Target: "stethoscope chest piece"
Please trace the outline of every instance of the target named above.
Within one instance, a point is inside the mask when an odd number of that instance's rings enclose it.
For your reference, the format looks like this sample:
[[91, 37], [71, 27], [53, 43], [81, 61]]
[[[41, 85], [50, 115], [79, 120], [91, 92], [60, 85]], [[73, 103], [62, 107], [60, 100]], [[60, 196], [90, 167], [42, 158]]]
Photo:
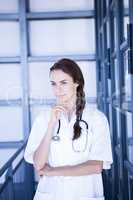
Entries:
[[55, 141], [60, 141], [60, 137], [57, 135], [56, 135], [51, 138]]
[[59, 131], [60, 129], [60, 120], [57, 122], [59, 122], [58, 131], [57, 129], [57, 134], [52, 137], [53, 140], [56, 141], [60, 141]]

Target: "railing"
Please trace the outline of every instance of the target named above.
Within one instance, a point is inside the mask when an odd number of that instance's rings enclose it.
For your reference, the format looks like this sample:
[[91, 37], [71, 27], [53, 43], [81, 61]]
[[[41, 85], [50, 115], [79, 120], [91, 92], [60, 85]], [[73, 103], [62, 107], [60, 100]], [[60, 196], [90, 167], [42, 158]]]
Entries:
[[[33, 167], [25, 162], [23, 158], [23, 154], [15, 166], [14, 165], [14, 161], [15, 163], [23, 151], [25, 147], [26, 143], [24, 143], [16, 152], [6, 163], [0, 170], [0, 200], [23, 200], [31, 200], [33, 199], [34, 187], [34, 180]], [[4, 181], [1, 181], [2, 178], [4, 178]]]

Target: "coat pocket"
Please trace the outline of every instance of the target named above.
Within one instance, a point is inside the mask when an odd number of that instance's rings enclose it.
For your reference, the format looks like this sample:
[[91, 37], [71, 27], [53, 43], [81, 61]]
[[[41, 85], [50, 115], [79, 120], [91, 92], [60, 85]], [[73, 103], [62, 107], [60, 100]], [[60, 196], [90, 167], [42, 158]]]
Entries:
[[48, 193], [36, 191], [35, 195], [33, 200], [54, 200], [54, 195], [50, 193]]

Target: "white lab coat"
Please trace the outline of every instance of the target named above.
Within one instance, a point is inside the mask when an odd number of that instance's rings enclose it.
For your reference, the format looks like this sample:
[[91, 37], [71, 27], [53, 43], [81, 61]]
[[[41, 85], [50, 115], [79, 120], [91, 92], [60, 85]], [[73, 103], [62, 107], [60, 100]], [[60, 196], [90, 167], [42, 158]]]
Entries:
[[[76, 118], [75, 113], [72, 117], [70, 123], [64, 114], [61, 115], [61, 125], [59, 134], [60, 136], [60, 141], [51, 141], [50, 151], [48, 161], [51, 166], [55, 166], [74, 165], [90, 160], [99, 160], [103, 161], [103, 169], [109, 169], [111, 165], [112, 161], [112, 156], [110, 136], [109, 127], [107, 119], [104, 114], [100, 111], [96, 109], [94, 110], [90, 109], [88, 105], [84, 108], [82, 119], [88, 123], [89, 129], [88, 136], [86, 131], [85, 124], [82, 123], [81, 125], [83, 129], [81, 137], [74, 141], [72, 148], [72, 144], [73, 126]], [[104, 200], [103, 189], [102, 177], [100, 173], [99, 174], [95, 174], [83, 176], [50, 176], [44, 176], [40, 178], [36, 193], [34, 197], [34, 200], [83, 200]], [[24, 155], [25, 160], [30, 163], [33, 163], [33, 155], [35, 151], [39, 145], [46, 132], [47, 127], [50, 116], [50, 109], [38, 115], [33, 124]], [[56, 135], [58, 123], [53, 134]], [[83, 151], [86, 143], [86, 138], [87, 140], [86, 151]], [[73, 150], [73, 146], [76, 151], [81, 149], [81, 152], [76, 152]]]

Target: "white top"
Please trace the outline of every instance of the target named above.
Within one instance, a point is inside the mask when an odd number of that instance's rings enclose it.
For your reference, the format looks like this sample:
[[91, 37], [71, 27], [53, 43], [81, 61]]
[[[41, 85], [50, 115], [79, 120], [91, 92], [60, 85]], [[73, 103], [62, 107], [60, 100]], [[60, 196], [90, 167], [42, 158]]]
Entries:
[[[49, 152], [48, 163], [52, 166], [74, 165], [90, 160], [99, 160], [103, 161], [103, 169], [109, 169], [112, 163], [112, 156], [110, 134], [109, 127], [107, 119], [103, 113], [97, 109], [90, 109], [88, 105], [86, 105], [82, 115], [82, 119], [87, 122], [89, 128], [87, 133], [85, 123], [81, 122], [82, 131], [82, 135], [76, 140], [72, 142], [73, 132], [73, 126], [75, 122], [76, 118], [75, 113], [69, 122], [65, 115], [61, 113], [60, 122], [61, 120], [61, 125], [59, 133], [60, 141], [51, 140], [50, 153]], [[101, 174], [91, 174], [93, 175], [82, 176], [78, 176], [74, 177], [70, 176], [69, 177], [57, 176], [52, 177], [44, 176], [40, 178], [36, 194], [34, 198], [36, 200], [46, 199], [46, 200], [50, 199], [52, 200], [57, 198], [57, 200], [65, 200], [65, 198], [70, 200], [81, 199], [96, 199], [103, 200], [103, 187]], [[25, 160], [30, 163], [33, 163], [33, 155], [35, 151], [39, 145], [46, 132], [49, 119], [50, 119], [50, 108], [43, 112], [38, 115], [33, 124], [24, 155]], [[53, 133], [53, 135], [56, 135], [58, 127], [58, 122]]]

